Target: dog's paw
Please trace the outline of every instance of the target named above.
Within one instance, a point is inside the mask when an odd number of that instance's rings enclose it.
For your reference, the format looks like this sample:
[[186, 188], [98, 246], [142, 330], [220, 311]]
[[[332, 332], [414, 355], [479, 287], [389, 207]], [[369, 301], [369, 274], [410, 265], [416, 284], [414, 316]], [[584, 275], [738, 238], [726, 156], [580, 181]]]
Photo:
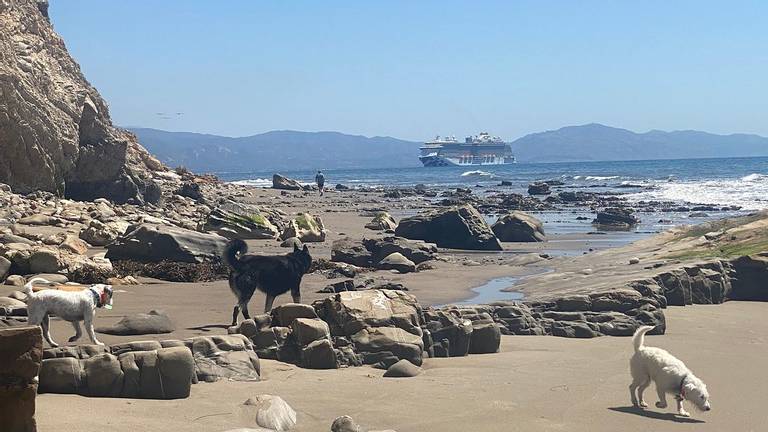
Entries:
[[660, 402], [656, 402], [655, 406], [658, 408], [664, 409], [662, 408], [667, 408], [668, 404], [666, 402], [658, 401]]
[[681, 416], [686, 417], [690, 417], [690, 413], [684, 410], [680, 410], [678, 414]]
[[647, 408], [648, 406], [648, 404], [646, 402], [642, 401], [639, 403], [639, 407], [643, 408]]

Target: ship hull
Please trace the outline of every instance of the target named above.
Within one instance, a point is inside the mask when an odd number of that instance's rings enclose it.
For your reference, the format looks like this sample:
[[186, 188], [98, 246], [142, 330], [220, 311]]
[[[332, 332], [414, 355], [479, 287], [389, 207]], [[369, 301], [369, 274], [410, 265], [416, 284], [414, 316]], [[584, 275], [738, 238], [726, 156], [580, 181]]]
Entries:
[[419, 158], [424, 167], [465, 166], [489, 166], [510, 165], [516, 163], [514, 158], [508, 158], [502, 159], [500, 158], [495, 161], [490, 162], [479, 160], [467, 162], [460, 160], [457, 158], [452, 158], [434, 155], [429, 155], [427, 156], [420, 156]]

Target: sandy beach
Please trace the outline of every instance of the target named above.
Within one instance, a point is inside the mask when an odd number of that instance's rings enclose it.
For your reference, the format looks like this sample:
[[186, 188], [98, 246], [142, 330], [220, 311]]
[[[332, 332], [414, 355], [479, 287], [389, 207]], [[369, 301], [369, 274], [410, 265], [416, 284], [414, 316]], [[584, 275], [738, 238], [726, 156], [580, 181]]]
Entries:
[[[91, 431], [106, 428], [115, 432], [141, 430], [166, 431], [221, 431], [240, 426], [237, 406], [254, 393], [279, 394], [299, 412], [297, 431], [325, 431], [336, 416], [348, 414], [365, 427], [401, 431], [565, 431], [762, 431], [768, 418], [762, 402], [768, 391], [768, 382], [764, 378], [763, 361], [768, 349], [768, 322], [754, 319], [768, 312], [766, 303], [730, 302], [722, 305], [677, 307], [667, 309], [668, 334], [649, 337], [647, 344], [666, 348], [685, 361], [709, 386], [714, 410], [706, 414], [693, 411], [690, 419], [677, 417], [671, 411], [652, 408], [642, 412], [630, 407], [628, 390], [628, 361], [632, 350], [629, 338], [606, 337], [582, 340], [543, 336], [504, 336], [500, 354], [426, 360], [423, 375], [403, 380], [382, 378], [382, 370], [365, 367], [315, 372], [277, 361], [261, 360], [265, 379], [259, 383], [225, 382], [194, 385], [190, 399], [168, 401], [117, 399], [91, 399], [78, 396], [45, 394], [38, 397], [38, 420], [41, 430]], [[650, 388], [647, 397], [652, 402], [655, 396]], [[95, 406], [102, 415], [94, 415]]]

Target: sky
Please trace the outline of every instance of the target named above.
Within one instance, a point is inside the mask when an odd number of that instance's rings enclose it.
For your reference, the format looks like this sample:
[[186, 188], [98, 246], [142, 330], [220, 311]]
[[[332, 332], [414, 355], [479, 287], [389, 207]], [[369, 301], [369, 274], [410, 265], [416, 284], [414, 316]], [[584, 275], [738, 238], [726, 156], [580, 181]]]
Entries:
[[334, 131], [371, 136], [389, 136], [420, 141], [438, 134], [461, 137], [485, 130], [509, 140], [531, 133], [571, 125], [596, 122], [637, 131], [698, 129], [716, 133], [755, 133], [768, 137], [768, 1], [612, 1], [360, 1], [146, 0], [52, 0], [49, 8], [52, 22], [88, 79], [108, 102], [115, 124], [243, 137], [272, 130]]

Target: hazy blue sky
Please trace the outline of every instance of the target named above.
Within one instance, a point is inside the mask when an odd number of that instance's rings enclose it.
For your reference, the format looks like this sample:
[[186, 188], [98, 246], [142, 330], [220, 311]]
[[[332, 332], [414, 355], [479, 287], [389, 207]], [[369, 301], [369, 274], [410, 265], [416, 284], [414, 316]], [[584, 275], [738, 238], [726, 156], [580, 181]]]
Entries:
[[332, 130], [368, 135], [387, 135], [420, 141], [438, 134], [467, 135], [484, 129], [510, 140], [528, 133], [574, 124], [598, 122], [639, 131], [654, 129], [699, 129], [719, 133], [748, 132], [768, 135], [768, 1], [538, 1], [411, 1], [395, 2], [131, 0], [53, 0], [50, 7], [52, 21], [86, 75], [108, 101], [117, 124], [230, 135], [248, 135], [275, 129]]

